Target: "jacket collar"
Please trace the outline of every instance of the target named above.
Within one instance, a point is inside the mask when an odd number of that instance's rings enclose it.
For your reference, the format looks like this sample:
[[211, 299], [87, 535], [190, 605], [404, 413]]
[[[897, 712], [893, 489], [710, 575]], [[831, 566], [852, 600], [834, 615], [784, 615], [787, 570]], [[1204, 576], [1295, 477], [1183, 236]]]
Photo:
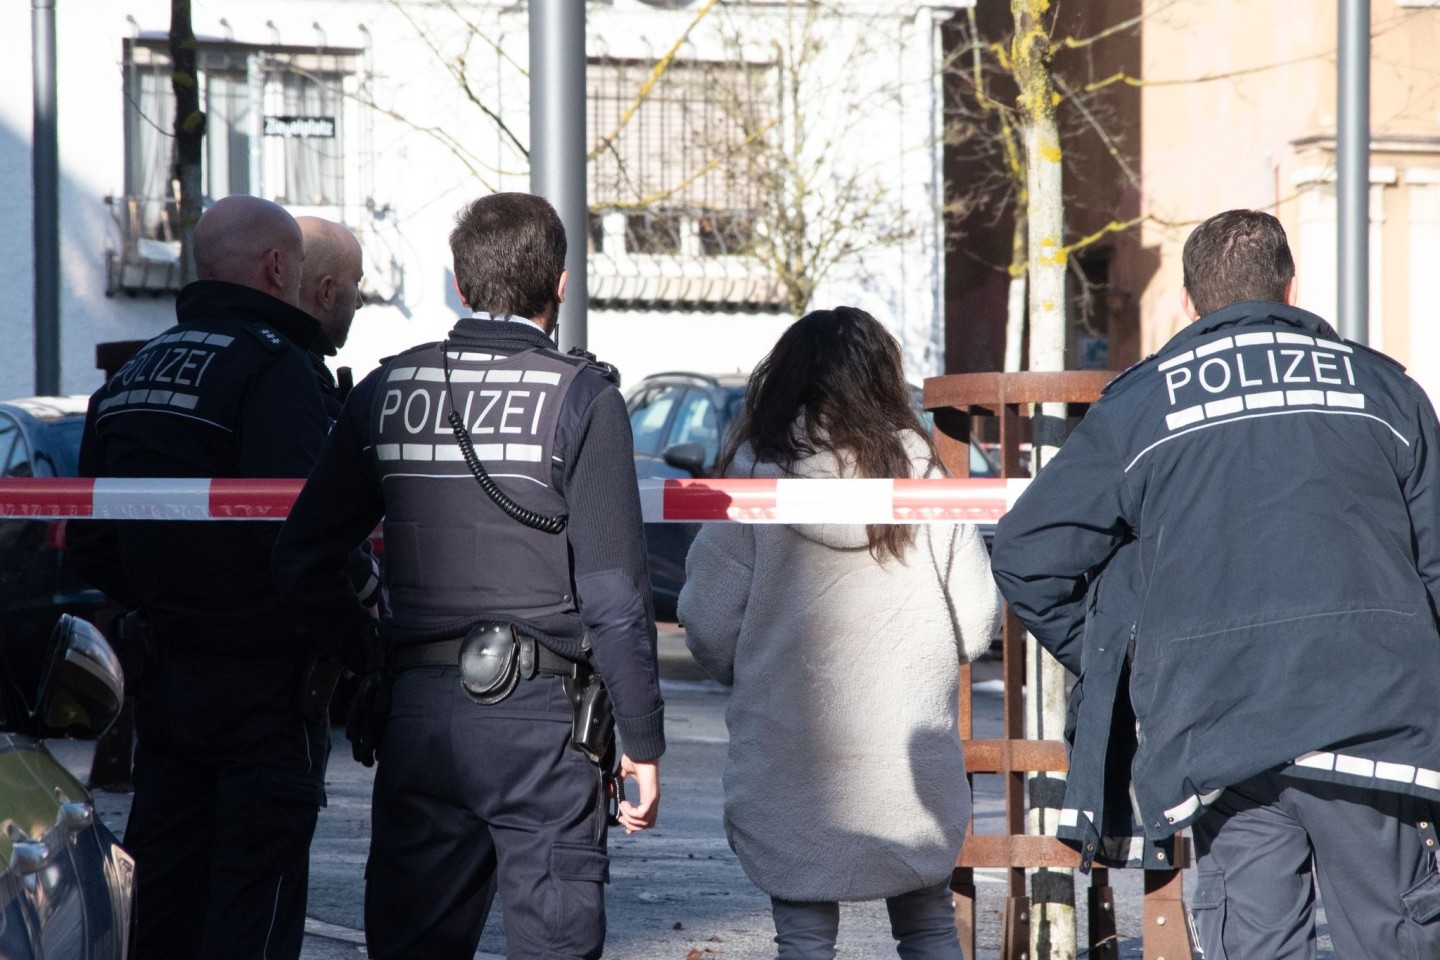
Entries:
[[461, 342], [482, 343], [491, 346], [505, 346], [517, 351], [538, 348], [556, 350], [556, 342], [531, 324], [481, 319], [471, 317], [460, 319], [450, 332], [450, 339]]
[[1287, 326], [1323, 339], [1338, 341], [1343, 340], [1332, 326], [1315, 314], [1283, 303], [1264, 301], [1242, 301], [1212, 312], [1189, 324], [1174, 335], [1156, 355], [1158, 359], [1185, 350], [1196, 340], [1226, 328]]
[[300, 309], [266, 293], [244, 285], [216, 280], [200, 280], [188, 284], [179, 292], [176, 303], [177, 322], [183, 325], [221, 318], [241, 322], [250, 322], [268, 325], [298, 346], [312, 352], [323, 350], [328, 344], [318, 321]]

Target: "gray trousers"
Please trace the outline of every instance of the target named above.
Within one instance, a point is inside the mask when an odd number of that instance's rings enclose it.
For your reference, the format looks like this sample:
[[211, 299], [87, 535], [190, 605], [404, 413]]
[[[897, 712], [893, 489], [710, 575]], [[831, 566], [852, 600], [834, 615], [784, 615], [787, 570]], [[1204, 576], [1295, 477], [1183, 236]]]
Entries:
[[[903, 960], [964, 960], [955, 927], [951, 893], [947, 881], [936, 885], [887, 898], [886, 902], [898, 956]], [[831, 960], [835, 957], [840, 908], [836, 902], [801, 902], [772, 898], [772, 912], [777, 932], [778, 960]]]
[[1315, 885], [1317, 879], [1336, 956], [1345, 960], [1435, 960], [1440, 957], [1440, 876], [1436, 870], [1432, 805], [1413, 797], [1285, 776], [1270, 771], [1228, 788], [1192, 829], [1197, 851], [1197, 885], [1191, 898], [1191, 912], [1205, 960], [1312, 960], [1316, 956]]

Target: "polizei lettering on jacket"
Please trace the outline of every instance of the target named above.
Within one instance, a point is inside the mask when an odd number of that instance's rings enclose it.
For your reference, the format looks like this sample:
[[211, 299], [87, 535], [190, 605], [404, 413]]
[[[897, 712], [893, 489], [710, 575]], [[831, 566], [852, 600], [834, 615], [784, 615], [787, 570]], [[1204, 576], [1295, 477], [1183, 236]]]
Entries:
[[1171, 412], [1166, 417], [1167, 428], [1174, 431], [1206, 421], [1241, 414], [1290, 412], [1292, 408], [1331, 408], [1341, 411], [1363, 411], [1367, 402], [1357, 383], [1351, 345], [1289, 332], [1254, 332], [1229, 335], [1203, 344], [1160, 363], [1156, 370], [1163, 378]]
[[377, 413], [375, 454], [380, 461], [444, 462], [464, 463], [448, 419], [452, 403], [471, 435], [478, 458], [486, 462], [541, 463], [549, 434], [550, 418], [544, 415], [554, 406], [560, 374], [544, 370], [496, 369], [452, 369], [448, 399], [443, 369], [436, 367], [395, 367], [389, 373]]
[[108, 386], [112, 394], [99, 402], [98, 413], [117, 412], [116, 408], [147, 407], [171, 407], [186, 411], [196, 411], [205, 378], [218, 354], [233, 344], [234, 336], [191, 330], [164, 335], [151, 341], [122, 366]]

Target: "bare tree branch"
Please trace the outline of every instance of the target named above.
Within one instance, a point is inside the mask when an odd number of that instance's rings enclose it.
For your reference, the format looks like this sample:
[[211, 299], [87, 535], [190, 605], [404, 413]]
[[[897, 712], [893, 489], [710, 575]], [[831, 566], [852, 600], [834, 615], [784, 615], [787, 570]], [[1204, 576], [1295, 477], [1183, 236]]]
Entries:
[[1068, 49], [1081, 49], [1118, 34], [1124, 33], [1139, 26], [1144, 21], [1154, 17], [1168, 8], [1177, 5], [1181, 0], [1168, 0], [1168, 2], [1110, 26], [1089, 37], [1081, 38], [1066, 37], [1057, 42], [1056, 46]]
[[592, 161], [603, 152], [612, 148], [615, 139], [633, 117], [675, 58], [683, 45], [697, 26], [719, 2], [719, 0], [707, 0], [704, 6], [696, 12], [691, 21], [678, 37], [667, 52], [656, 63], [631, 104], [622, 115], [615, 129], [604, 137], [589, 153], [586, 161]]
[[[470, 102], [482, 111], [497, 127], [504, 137], [510, 141], [528, 161], [529, 149], [524, 145], [496, 111], [484, 104], [471, 88], [466, 69], [465, 53], [452, 59], [446, 56], [432, 37], [400, 0], [391, 0], [391, 4], [407, 21], [438, 62], [442, 63], [447, 71], [457, 83]], [[468, 21], [451, 2], [444, 5], [466, 25], [466, 51], [475, 37], [485, 37], [485, 32], [475, 24]]]
[[1062, 76], [1056, 75], [1054, 79], [1057, 86], [1065, 95], [1070, 103], [1081, 115], [1092, 130], [1105, 146], [1107, 151], [1133, 188], [1140, 188], [1141, 184], [1140, 178], [1131, 166], [1111, 134], [1098, 120], [1084, 102], [1083, 98], [1079, 97]]

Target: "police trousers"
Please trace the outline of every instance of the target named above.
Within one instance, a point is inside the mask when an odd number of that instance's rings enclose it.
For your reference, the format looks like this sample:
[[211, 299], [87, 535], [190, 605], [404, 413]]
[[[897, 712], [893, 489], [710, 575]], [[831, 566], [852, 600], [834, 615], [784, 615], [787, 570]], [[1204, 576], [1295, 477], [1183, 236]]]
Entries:
[[177, 645], [162, 650], [137, 695], [133, 803], [123, 842], [136, 861], [136, 957], [271, 958], [299, 958], [303, 936], [308, 888], [309, 848], [321, 804], [329, 740], [324, 724], [306, 721], [297, 708], [301, 663], [289, 658], [255, 659], [187, 651]]
[[366, 870], [365, 917], [367, 947], [375, 960], [469, 960], [474, 954], [496, 889], [502, 901], [507, 960], [592, 960], [601, 956], [605, 933], [604, 883], [609, 881], [604, 787], [598, 768], [569, 744], [572, 712], [560, 678], [543, 674], [522, 683], [502, 704], [479, 706], [462, 691], [456, 667], [422, 666], [403, 671], [394, 682], [391, 711], [379, 750], [373, 794], [371, 848]]
[[1319, 888], [1336, 956], [1352, 960], [1434, 960], [1440, 956], [1440, 875], [1436, 871], [1432, 805], [1413, 797], [1350, 786], [1288, 777], [1271, 770], [1227, 789], [1192, 828], [1197, 850], [1197, 885], [1191, 897], [1191, 913], [1206, 960], [1312, 960], [1316, 955], [1315, 880]]

